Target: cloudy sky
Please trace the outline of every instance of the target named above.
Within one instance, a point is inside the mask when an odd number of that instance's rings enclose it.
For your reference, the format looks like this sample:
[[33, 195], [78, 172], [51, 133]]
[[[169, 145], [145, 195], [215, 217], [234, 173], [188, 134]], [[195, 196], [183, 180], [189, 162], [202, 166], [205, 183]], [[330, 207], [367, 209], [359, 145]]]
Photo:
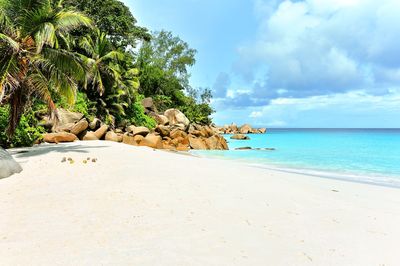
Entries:
[[258, 126], [279, 127], [400, 127], [400, 0], [233, 0], [123, 0], [129, 6], [141, 25], [154, 30], [171, 30], [198, 51], [196, 65], [192, 70], [192, 84], [196, 87], [211, 87], [214, 92], [213, 105], [217, 111], [213, 119], [219, 124], [234, 122], [241, 123], [248, 122]]

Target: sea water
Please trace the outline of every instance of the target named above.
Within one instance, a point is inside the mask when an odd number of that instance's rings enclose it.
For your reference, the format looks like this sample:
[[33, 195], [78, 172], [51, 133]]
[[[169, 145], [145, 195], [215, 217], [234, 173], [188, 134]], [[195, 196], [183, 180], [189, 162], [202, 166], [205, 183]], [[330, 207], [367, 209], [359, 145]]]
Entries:
[[[241, 161], [263, 167], [286, 171], [303, 173], [323, 177], [327, 177], [396, 187], [400, 187], [400, 129], [271, 129], [265, 134], [249, 134], [250, 140], [233, 140], [229, 138], [233, 135], [225, 135], [229, 146], [229, 151], [203, 151], [195, 153], [201, 156], [216, 157]], [[235, 150], [242, 147], [261, 148], [260, 150]], [[262, 150], [264, 148], [271, 148], [275, 150]]]

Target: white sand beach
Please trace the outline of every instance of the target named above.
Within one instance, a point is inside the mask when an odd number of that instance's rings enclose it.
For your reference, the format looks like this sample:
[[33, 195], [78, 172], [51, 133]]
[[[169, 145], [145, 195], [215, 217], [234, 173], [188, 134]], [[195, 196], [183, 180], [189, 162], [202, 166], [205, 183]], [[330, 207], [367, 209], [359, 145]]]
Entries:
[[[10, 151], [23, 168], [23, 172], [0, 181], [0, 265], [387, 265], [400, 265], [400, 190], [396, 189], [262, 169], [228, 161], [200, 158], [152, 149], [102, 141], [96, 141], [44, 146]], [[97, 158], [97, 162], [82, 163], [87, 157]], [[71, 157], [75, 163], [61, 162], [63, 157]], [[26, 153], [16, 153], [22, 150], [30, 151]]]

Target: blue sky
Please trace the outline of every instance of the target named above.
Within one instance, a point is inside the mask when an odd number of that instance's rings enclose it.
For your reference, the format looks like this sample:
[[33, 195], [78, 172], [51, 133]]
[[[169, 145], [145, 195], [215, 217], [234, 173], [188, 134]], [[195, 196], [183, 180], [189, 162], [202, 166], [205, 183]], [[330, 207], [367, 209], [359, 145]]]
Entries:
[[213, 106], [217, 111], [214, 117], [215, 123], [222, 124], [234, 122], [239, 124], [247, 122], [257, 126], [278, 127], [400, 127], [400, 15], [400, 0], [294, 0], [290, 1], [268, 0], [169, 0], [124, 0], [141, 25], [153, 30], [167, 29], [179, 36], [197, 50], [197, 64], [192, 70], [191, 84], [196, 87], [211, 87], [214, 92]]

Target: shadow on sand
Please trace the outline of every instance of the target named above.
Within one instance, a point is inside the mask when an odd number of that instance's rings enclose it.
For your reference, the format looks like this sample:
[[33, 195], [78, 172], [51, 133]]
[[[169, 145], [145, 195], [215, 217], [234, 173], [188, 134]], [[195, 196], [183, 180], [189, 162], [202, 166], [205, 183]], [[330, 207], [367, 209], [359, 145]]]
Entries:
[[102, 148], [106, 148], [109, 146], [102, 146], [104, 145], [98, 146], [77, 145], [65, 144], [48, 144], [44, 145], [41, 145], [30, 148], [26, 148], [12, 149], [7, 151], [14, 157], [21, 159], [34, 156], [38, 156], [52, 152], [61, 153], [75, 152], [84, 154], [89, 153], [94, 149]]

